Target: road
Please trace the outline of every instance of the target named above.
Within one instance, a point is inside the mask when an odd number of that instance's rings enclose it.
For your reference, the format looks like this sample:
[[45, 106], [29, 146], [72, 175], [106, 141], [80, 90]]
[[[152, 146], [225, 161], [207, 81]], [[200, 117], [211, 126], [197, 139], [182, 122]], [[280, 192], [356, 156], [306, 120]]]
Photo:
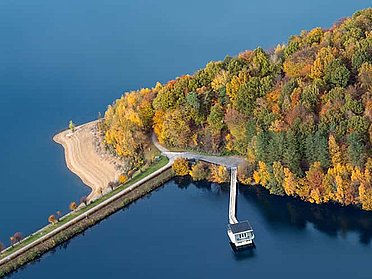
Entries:
[[161, 151], [162, 155], [163, 155], [168, 157], [170, 161], [173, 161], [177, 158], [182, 158], [194, 160], [200, 160], [215, 164], [224, 166], [230, 168], [236, 167], [243, 163], [244, 163], [244, 159], [239, 157], [233, 156], [216, 156], [204, 155], [192, 152], [174, 152], [170, 151], [159, 143], [154, 133], [152, 136], [152, 140], [155, 146]]

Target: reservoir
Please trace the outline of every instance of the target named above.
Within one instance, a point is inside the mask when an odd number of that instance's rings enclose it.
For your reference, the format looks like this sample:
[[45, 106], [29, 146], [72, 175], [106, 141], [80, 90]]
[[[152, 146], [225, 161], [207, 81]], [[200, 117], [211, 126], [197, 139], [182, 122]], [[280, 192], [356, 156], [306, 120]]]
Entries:
[[17, 278], [47, 278], [52, 272], [54, 278], [154, 278], [220, 278], [244, 276], [248, 274], [253, 278], [271, 278], [280, 274], [280, 278], [324, 278], [325, 276], [341, 278], [370, 278], [370, 265], [372, 228], [372, 214], [344, 208], [325, 206], [314, 206], [288, 198], [270, 196], [264, 191], [244, 186], [240, 187], [238, 202], [238, 218], [248, 219], [254, 228], [256, 249], [235, 254], [230, 246], [226, 231], [229, 191], [228, 185], [219, 185], [207, 183], [192, 183], [184, 179], [174, 179], [163, 187], [119, 212], [62, 246], [42, 257], [40, 262], [29, 265], [12, 277]]
[[[2, 120], [0, 136], [0, 241], [8, 245], [10, 236], [18, 231], [26, 235], [45, 225], [49, 215], [59, 210], [65, 213], [71, 201], [78, 201], [90, 191], [65, 165], [62, 147], [52, 142], [52, 135], [67, 127], [69, 119], [79, 124], [92, 120], [125, 91], [152, 86], [158, 81], [164, 82], [203, 67], [211, 60], [221, 60], [227, 55], [236, 55], [241, 51], [259, 46], [269, 49], [287, 41], [289, 36], [314, 27], [330, 27], [337, 20], [369, 5], [366, 1], [354, 1], [318, 0], [301, 2], [292, 0], [237, 1], [179, 1], [163, 0], [155, 1], [133, 0], [120, 1], [78, 0], [55, 1], [39, 0], [1, 0], [0, 6], [0, 116]], [[274, 197], [254, 188], [240, 187], [238, 203], [238, 218], [250, 220], [255, 232], [257, 249], [249, 253], [236, 255], [230, 250], [226, 233], [228, 197], [228, 188], [206, 183], [195, 184], [182, 180], [173, 180], [160, 190], [119, 212], [62, 247], [44, 256], [40, 261], [19, 271], [11, 278], [44, 278], [51, 274], [57, 278], [75, 277], [106, 278], [130, 277], [134, 278], [161, 277], [199, 278], [203, 277], [250, 276], [262, 278], [280, 274], [289, 278], [300, 276], [306, 278], [333, 276], [341, 278], [370, 278], [369, 264], [372, 253], [370, 241], [372, 215], [351, 209], [332, 206], [314, 206], [286, 198]]]

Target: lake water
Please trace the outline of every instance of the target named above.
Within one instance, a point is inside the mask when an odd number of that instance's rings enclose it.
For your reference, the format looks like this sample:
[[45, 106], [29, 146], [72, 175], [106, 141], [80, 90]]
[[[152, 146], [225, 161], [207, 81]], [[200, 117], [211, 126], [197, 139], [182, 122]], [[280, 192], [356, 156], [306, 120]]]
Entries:
[[[18, 231], [27, 234], [46, 224], [48, 216], [58, 210], [66, 212], [69, 202], [79, 199], [89, 191], [78, 178], [66, 169], [62, 148], [52, 142], [52, 135], [66, 127], [70, 119], [82, 123], [93, 119], [125, 91], [154, 85], [156, 81], [166, 81], [180, 75], [193, 72], [211, 60], [218, 60], [258, 46], [269, 48], [287, 40], [288, 36], [316, 26], [329, 27], [336, 20], [368, 6], [367, 1], [274, 1], [228, 1], [114, 0], [110, 1], [86, 0], [75, 1], [19, 0], [1, 0], [0, 6], [0, 116], [2, 120], [0, 136], [0, 241], [8, 243], [9, 236]], [[264, 278], [272, 273], [292, 277], [300, 271], [302, 277], [317, 275], [336, 275], [340, 278], [368, 278], [372, 276], [367, 264], [372, 254], [370, 243], [370, 214], [334, 207], [314, 207], [286, 199], [271, 197], [264, 193], [244, 190], [240, 198], [239, 213], [242, 218], [249, 218], [257, 233], [257, 249], [247, 255], [234, 255], [228, 247], [225, 229], [227, 217], [227, 193], [216, 186], [204, 185], [200, 189], [193, 186], [181, 189], [171, 182], [165, 188], [108, 219], [74, 240], [67, 247], [43, 257], [40, 263], [30, 266], [13, 276], [15, 278], [43, 278], [51, 274], [60, 278], [81, 276], [90, 278], [129, 276], [136, 278], [156, 277], [225, 277], [229, 274]], [[108, 245], [115, 242], [115, 249]]]
[[370, 214], [350, 209], [311, 206], [290, 199], [270, 196], [264, 191], [247, 187], [241, 187], [238, 202], [238, 216], [241, 220], [249, 219], [253, 226], [256, 234], [256, 249], [235, 254], [229, 244], [226, 229], [229, 192], [229, 187], [206, 183], [190, 183], [186, 180], [175, 179], [154, 193], [110, 217], [98, 225], [41, 258], [40, 262], [29, 265], [14, 276], [14, 278], [48, 278], [52, 272], [54, 278], [222, 278], [248, 277], [253, 278], [294, 278], [371, 278], [370, 262], [371, 256], [372, 219]]

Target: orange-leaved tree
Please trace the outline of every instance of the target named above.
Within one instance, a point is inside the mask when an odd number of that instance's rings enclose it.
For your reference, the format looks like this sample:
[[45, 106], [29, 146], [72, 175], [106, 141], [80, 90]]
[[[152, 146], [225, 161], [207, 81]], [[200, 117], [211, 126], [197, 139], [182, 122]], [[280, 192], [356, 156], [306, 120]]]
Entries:
[[77, 209], [77, 205], [76, 202], [71, 202], [69, 206], [69, 208], [71, 211], [75, 211]]
[[50, 215], [48, 218], [48, 222], [52, 224], [52, 225], [56, 223], [57, 221], [57, 220], [54, 214]]

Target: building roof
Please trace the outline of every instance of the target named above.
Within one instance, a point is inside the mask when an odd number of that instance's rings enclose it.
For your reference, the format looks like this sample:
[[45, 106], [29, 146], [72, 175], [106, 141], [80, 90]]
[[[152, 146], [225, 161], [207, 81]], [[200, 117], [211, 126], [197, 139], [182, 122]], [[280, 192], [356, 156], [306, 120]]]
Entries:
[[229, 224], [229, 227], [234, 234], [248, 231], [252, 231], [253, 230], [251, 225], [250, 225], [248, 221], [244, 221], [234, 224]]

